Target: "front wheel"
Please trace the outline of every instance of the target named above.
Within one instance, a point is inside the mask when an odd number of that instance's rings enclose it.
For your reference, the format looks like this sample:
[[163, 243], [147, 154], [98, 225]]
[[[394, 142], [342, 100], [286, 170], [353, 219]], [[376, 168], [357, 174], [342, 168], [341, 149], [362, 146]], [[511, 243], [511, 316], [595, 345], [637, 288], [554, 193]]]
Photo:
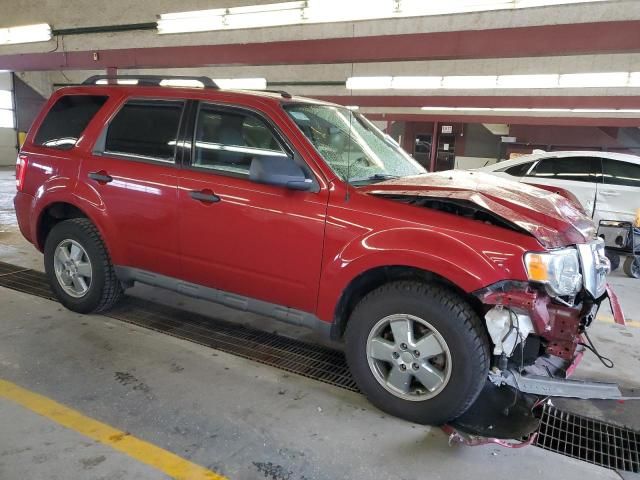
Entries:
[[640, 256], [630, 256], [626, 258], [623, 268], [626, 275], [633, 278], [640, 279]]
[[346, 338], [346, 354], [350, 369], [359, 388], [375, 406], [390, 414], [416, 423], [438, 425], [445, 423], [463, 414], [478, 396], [486, 380], [489, 366], [489, 343], [479, 317], [461, 297], [441, 286], [408, 281], [400, 281], [387, 284], [371, 292], [356, 307], [347, 325]]

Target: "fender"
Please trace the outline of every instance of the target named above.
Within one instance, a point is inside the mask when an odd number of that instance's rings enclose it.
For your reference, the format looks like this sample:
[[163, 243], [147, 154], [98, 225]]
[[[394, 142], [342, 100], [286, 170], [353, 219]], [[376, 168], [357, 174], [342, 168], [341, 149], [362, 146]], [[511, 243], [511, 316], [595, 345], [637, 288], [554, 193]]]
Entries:
[[370, 233], [352, 240], [335, 257], [327, 255], [331, 260], [323, 269], [318, 302], [318, 318], [328, 322], [333, 322], [335, 309], [343, 292], [352, 280], [364, 273], [377, 267], [392, 266], [401, 266], [412, 267], [436, 274], [448, 280], [466, 292], [471, 292], [506, 278], [517, 280], [527, 280], [522, 259], [527, 249], [524, 246], [499, 240], [493, 240], [471, 234], [453, 236], [444, 231], [402, 227]]
[[111, 240], [112, 236], [106, 233], [113, 230], [113, 223], [107, 214], [105, 205], [96, 191], [91, 187], [81, 182], [77, 183], [75, 178], [59, 176], [53, 177], [40, 187], [36, 193], [33, 204], [33, 212], [31, 228], [32, 237], [37, 248], [42, 252], [45, 246], [39, 242], [38, 229], [41, 223], [42, 217], [47, 208], [56, 203], [67, 203], [77, 208], [84, 213], [89, 220], [96, 226], [114, 263], [123, 257], [119, 245]]

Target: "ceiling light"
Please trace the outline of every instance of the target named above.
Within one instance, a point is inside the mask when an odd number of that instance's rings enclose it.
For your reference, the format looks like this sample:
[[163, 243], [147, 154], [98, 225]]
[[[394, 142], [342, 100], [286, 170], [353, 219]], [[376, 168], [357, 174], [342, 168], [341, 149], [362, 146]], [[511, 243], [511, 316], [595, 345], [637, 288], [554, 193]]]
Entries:
[[425, 106], [420, 109], [424, 111], [450, 111], [467, 112], [488, 111], [502, 113], [513, 112], [524, 113], [572, 113], [576, 114], [585, 113], [602, 113], [625, 114], [640, 114], [640, 109], [582, 109], [578, 108], [574, 109], [568, 108], [538, 108], [516, 107], [445, 107]]
[[347, 105], [344, 107], [350, 110], [352, 110], [354, 111], [359, 109], [360, 107], [356, 105]]
[[[136, 85], [138, 84], [138, 80], [136, 79], [117, 79], [116, 81], [118, 85]], [[100, 79], [95, 82], [95, 84], [100, 85], [106, 85], [114, 82], [110, 79]]]
[[393, 89], [436, 89], [441, 88], [442, 82], [442, 76], [398, 76], [392, 78], [391, 87]]
[[606, 72], [604, 73], [590, 73], [562, 74], [559, 78], [559, 88], [584, 88], [623, 87], [629, 84], [629, 72]]
[[443, 77], [442, 84], [443, 88], [452, 89], [487, 89], [496, 88], [497, 82], [497, 76], [493, 75], [494, 76], [449, 76]]
[[640, 72], [631, 72], [629, 75], [629, 86], [632, 87], [640, 87]]
[[532, 75], [499, 75], [497, 78], [497, 88], [504, 88], [515, 89], [522, 88], [534, 89], [539, 88], [557, 88], [558, 84], [559, 76], [558, 74], [534, 74]]
[[4, 28], [0, 28], [0, 45], [7, 44], [16, 44], [49, 41], [52, 37], [51, 27], [47, 24], [37, 24], [32, 25]]
[[346, 88], [351, 90], [362, 89], [390, 89], [392, 85], [392, 81], [393, 77], [389, 76], [373, 76], [369, 77], [351, 77], [347, 79], [346, 84]]
[[411, 17], [497, 10], [519, 9], [533, 7], [579, 3], [587, 3], [607, 0], [451, 0], [444, 2], [417, 0], [304, 0], [235, 7], [161, 14], [157, 23], [158, 34], [210, 31], [243, 28], [269, 27], [296, 24], [326, 23], [376, 19]]
[[267, 88], [267, 80], [264, 78], [237, 78], [233, 79], [212, 79], [220, 88], [225, 89], [234, 89], [257, 90], [263, 90]]

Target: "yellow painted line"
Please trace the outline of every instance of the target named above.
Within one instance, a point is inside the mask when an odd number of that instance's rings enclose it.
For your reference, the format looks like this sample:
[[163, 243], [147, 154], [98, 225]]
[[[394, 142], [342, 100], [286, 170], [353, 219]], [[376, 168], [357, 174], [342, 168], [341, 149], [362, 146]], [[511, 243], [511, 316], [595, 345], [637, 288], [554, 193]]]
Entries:
[[228, 480], [226, 477], [193, 463], [159, 447], [84, 415], [79, 412], [39, 394], [30, 391], [10, 382], [0, 379], [0, 396], [53, 421], [65, 427], [106, 445], [156, 469], [177, 480]]
[[[615, 320], [614, 320], [613, 316], [605, 314], [601, 314], [596, 317], [596, 322], [608, 323], [615, 324]], [[640, 322], [636, 320], [627, 318], [626, 321], [626, 325], [627, 327], [631, 327], [640, 328]]]

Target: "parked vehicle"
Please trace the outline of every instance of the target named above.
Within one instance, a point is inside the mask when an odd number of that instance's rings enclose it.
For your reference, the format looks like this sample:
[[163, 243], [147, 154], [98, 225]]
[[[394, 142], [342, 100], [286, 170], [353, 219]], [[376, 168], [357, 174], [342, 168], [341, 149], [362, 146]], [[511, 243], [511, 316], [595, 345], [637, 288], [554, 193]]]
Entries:
[[574, 194], [597, 225], [602, 220], [634, 221], [636, 209], [640, 208], [640, 157], [632, 155], [608, 152], [586, 151], [566, 151], [564, 152], [547, 152], [523, 156], [515, 159], [496, 163], [477, 170], [491, 173], [508, 179], [536, 185], [547, 185], [562, 188]]
[[162, 88], [159, 77], [139, 77], [138, 85], [94, 85], [95, 77], [84, 86], [64, 88], [54, 93], [36, 120], [18, 157], [15, 205], [21, 231], [44, 255], [45, 268], [55, 296], [71, 311], [86, 313], [109, 310], [134, 282], [142, 282], [320, 330], [335, 340], [345, 339], [348, 364], [361, 391], [380, 409], [413, 422], [440, 424], [464, 413], [483, 389], [491, 366], [494, 380], [517, 367], [520, 374], [541, 359], [547, 360], [546, 372], [563, 379], [578, 357], [576, 341], [591, 322], [607, 293], [608, 263], [592, 222], [563, 196], [474, 171], [429, 174], [366, 118], [343, 107], [275, 92], [221, 91], [206, 80], [203, 88]]

